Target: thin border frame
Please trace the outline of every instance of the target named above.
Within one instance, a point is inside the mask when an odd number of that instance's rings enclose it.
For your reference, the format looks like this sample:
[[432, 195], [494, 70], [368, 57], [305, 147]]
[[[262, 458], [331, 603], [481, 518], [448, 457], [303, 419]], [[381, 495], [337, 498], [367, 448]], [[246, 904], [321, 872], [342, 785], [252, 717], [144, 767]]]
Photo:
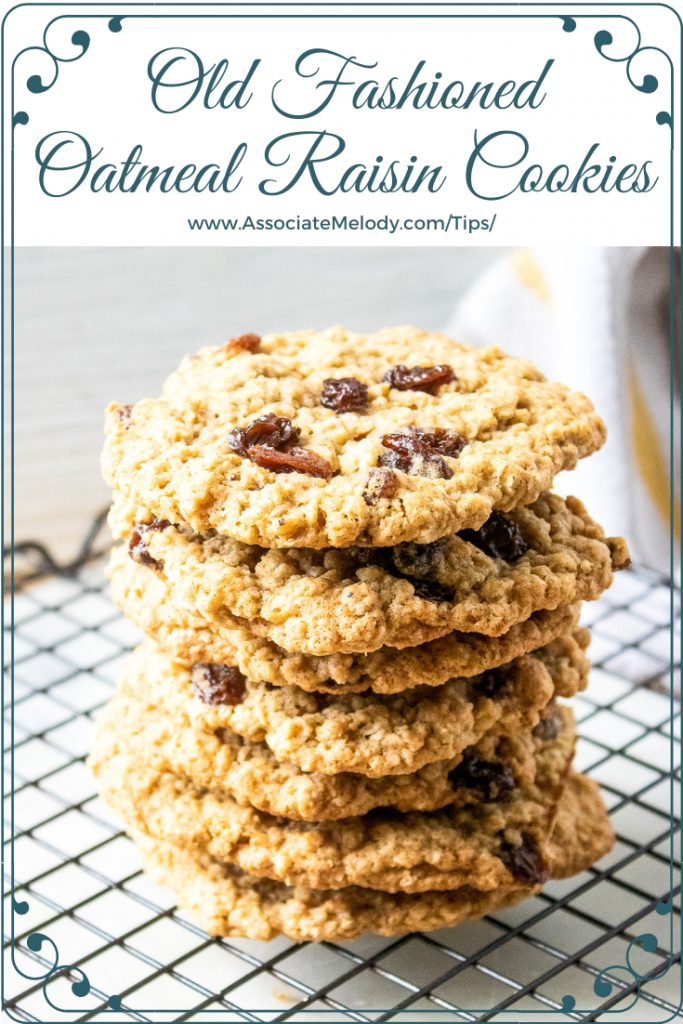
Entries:
[[[53, 23], [64, 18], [110, 19], [129, 20], [136, 18], [176, 18], [180, 19], [203, 18], [314, 18], [397, 18], [557, 18], [562, 21], [564, 16], [572, 19], [578, 8], [602, 8], [601, 14], [576, 14], [576, 18], [604, 18], [623, 17], [635, 26], [639, 37], [638, 47], [631, 56], [640, 51], [640, 31], [633, 20], [617, 12], [622, 9], [659, 7], [669, 10], [675, 15], [679, 23], [679, 74], [683, 75], [683, 23], [678, 12], [669, 4], [652, 2], [638, 3], [609, 3], [587, 2], [572, 4], [529, 2], [525, 3], [476, 3], [479, 8], [512, 8], [515, 13], [480, 13], [476, 10], [469, 13], [448, 13], [455, 8], [473, 8], [473, 3], [430, 3], [419, 0], [414, 3], [373, 3], [363, 4], [343, 2], [260, 2], [252, 3], [202, 3], [196, 5], [205, 8], [215, 8], [209, 13], [190, 13], [169, 14], [159, 8], [188, 8], [186, 3], [161, 3], [154, 6], [154, 13], [117, 15], [113, 14], [85, 14], [71, 13], [60, 15], [52, 19], [45, 28], [43, 37], [44, 43], [47, 31]], [[14, 897], [14, 754], [14, 588], [15, 572], [14, 557], [15, 535], [14, 494], [14, 371], [15, 336], [14, 273], [15, 227], [14, 192], [14, 100], [14, 65], [19, 54], [14, 54], [12, 62], [10, 125], [9, 129], [12, 134], [12, 143], [10, 163], [10, 282], [9, 325], [10, 347], [10, 409], [9, 424], [10, 446], [10, 541], [11, 559], [10, 580], [11, 584], [10, 615], [11, 630], [10, 647], [10, 675], [11, 785], [11, 817], [10, 821], [11, 875], [12, 938], [11, 943], [12, 953], [14, 948], [14, 908], [16, 904]], [[3, 519], [1, 528], [4, 548], [5, 535], [6, 489], [6, 465], [5, 461], [7, 437], [5, 428], [6, 408], [6, 297], [5, 271], [6, 267], [5, 242], [5, 176], [6, 154], [5, 133], [6, 129], [5, 100], [5, 24], [12, 13], [21, 8], [69, 9], [106, 7], [112, 9], [108, 3], [32, 3], [19, 3], [8, 10], [2, 20], [0, 47], [0, 64], [2, 109], [0, 113], [0, 202], [2, 206], [0, 213], [0, 228], [3, 246], [0, 258], [0, 268], [2, 272], [2, 294], [0, 301], [2, 352], [0, 363], [0, 380], [2, 387], [2, 422], [0, 426], [0, 437], [2, 444], [2, 480], [0, 484], [0, 504]], [[674, 174], [675, 142], [680, 146], [682, 124], [681, 113], [676, 113], [674, 98], [674, 75], [672, 66], [671, 96], [671, 142], [669, 168], [670, 180], [669, 251], [670, 273], [670, 399], [670, 457], [669, 461], [670, 489], [670, 623], [673, 628], [674, 616], [674, 584], [676, 561], [674, 531], [674, 457], [675, 396], [674, 375], [675, 371], [674, 352], [674, 275], [675, 271], [674, 250]], [[639, 998], [641, 981], [654, 980], [639, 976], [631, 970], [635, 984], [619, 991], [596, 1009], [580, 1010], [570, 1003], [565, 1005], [565, 1000], [574, 998], [564, 996], [562, 1008], [553, 1012], [560, 1012], [592, 1015], [598, 1013], [614, 1012], [608, 1008], [627, 997], [635, 987], [637, 992], [635, 1000], [627, 1009], [632, 1009]], [[674, 787], [673, 764], [674, 738], [672, 726], [670, 733], [670, 754], [671, 758], [670, 787], [670, 834], [671, 840], [669, 901], [666, 905], [661, 900], [656, 909], [663, 914], [670, 908], [671, 918], [671, 932], [673, 936], [673, 850], [674, 828]], [[538, 7], [572, 9], [572, 15], [551, 14], [531, 14], [522, 9]], [[45, 977], [44, 987], [51, 978], [69, 969], [69, 965], [59, 965], [59, 954], [54, 943], [48, 938], [55, 950], [57, 957], [55, 964]], [[36, 48], [48, 53], [55, 63], [56, 74], [51, 86], [56, 80], [59, 63], [73, 62], [83, 56], [86, 50], [72, 58], [58, 58], [45, 46]], [[109, 1006], [94, 1012], [126, 1012], [117, 996], [110, 997]], [[130, 1008], [133, 1013], [145, 1013], [184, 1014], [193, 1011], [189, 1009], [171, 1010], [137, 1009]], [[0, 971], [0, 991], [3, 1007], [11, 1018], [18, 1021], [23, 1018], [13, 1017], [5, 1005], [4, 990], [4, 959]], [[149, 8], [151, 4], [133, 1], [112, 5], [120, 9]], [[278, 8], [314, 8], [316, 12], [292, 13], [278, 13]], [[395, 9], [429, 7], [430, 13], [397, 13]], [[383, 1008], [378, 1011], [365, 1008], [365, 1012], [396, 1013], [407, 1012], [399, 1005], [394, 1008]], [[2, 641], [3, 665], [5, 652], [5, 608], [3, 603], [2, 621], [3, 627]], [[673, 673], [675, 634], [671, 627], [671, 673]], [[508, 1009], [511, 1014], [528, 1013], [540, 1014], [554, 1011], [544, 1010], [533, 1011]], [[673, 686], [671, 686], [670, 703], [670, 723], [673, 727], [674, 705]], [[45, 999], [51, 1007], [59, 1012], [73, 1014], [73, 1009], [68, 1010], [56, 1006], [49, 1001], [44, 989]], [[462, 1008], [465, 1013], [489, 1013], [490, 1009]], [[248, 1013], [269, 1013], [273, 1011], [249, 1008]], [[4, 748], [5, 725], [4, 717], [0, 729]], [[337, 13], [339, 8], [353, 8], [353, 12], [341, 14]], [[412, 1009], [412, 1012], [419, 1015], [436, 1011]], [[269, 10], [255, 13], [247, 12], [246, 7]], [[333, 8], [335, 13], [321, 14], [320, 8]], [[683, 152], [680, 153], [678, 171], [683, 171]], [[293, 1008], [292, 1013], [310, 1013], [304, 1008]], [[326, 1014], [341, 1012], [333, 1009], [315, 1011]], [[226, 1011], [223, 1009], [199, 1011], [211, 1014]], [[681, 982], [681, 997], [678, 1010], [683, 1004], [683, 976]], [[604, 8], [615, 8], [615, 14], [604, 14]], [[3, 818], [2, 827], [3, 850], [5, 839], [5, 823]], [[0, 915], [4, 928], [5, 912], [4, 903]], [[683, 563], [683, 552], [679, 557], [679, 572]], [[2, 690], [4, 704], [5, 682], [3, 673]], [[672, 65], [671, 57], [664, 51], [660, 50], [667, 58]], [[681, 232], [683, 236], [683, 209], [681, 215]], [[683, 935], [683, 920], [679, 924], [679, 930]], [[672, 964], [673, 951], [665, 974]], [[81, 968], [70, 968], [77, 971], [85, 976]], [[359, 10], [364, 6], [373, 10], [366, 11]], [[431, 13], [433, 8], [439, 8], [438, 13]], [[683, 111], [683, 102], [678, 108]], [[683, 183], [683, 172], [679, 181]], [[614, 969], [615, 965], [603, 971]], [[228, 13], [218, 13], [226, 9]], [[32, 980], [42, 980], [42, 976]], [[625, 58], [615, 62], [621, 63]]]

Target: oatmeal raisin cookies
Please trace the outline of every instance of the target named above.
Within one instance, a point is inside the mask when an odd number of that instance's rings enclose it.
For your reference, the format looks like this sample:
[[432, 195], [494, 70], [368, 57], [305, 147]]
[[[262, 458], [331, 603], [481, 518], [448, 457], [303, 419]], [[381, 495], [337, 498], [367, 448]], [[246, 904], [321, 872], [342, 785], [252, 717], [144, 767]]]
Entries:
[[[113, 404], [108, 409], [103, 468], [107, 483], [163, 519], [186, 522], [198, 533], [212, 529], [248, 544], [276, 547], [340, 548], [355, 545], [387, 546], [410, 541], [423, 544], [465, 528], [478, 529], [494, 509], [505, 511], [533, 502], [559, 472], [599, 449], [605, 440], [605, 428], [586, 396], [549, 382], [527, 361], [506, 356], [498, 348], [477, 349], [409, 327], [386, 329], [374, 335], [355, 334], [338, 326], [322, 332], [306, 331], [262, 337], [257, 345], [208, 347], [187, 358], [165, 383], [161, 399], [144, 399], [132, 407]], [[332, 381], [356, 381], [354, 399], [345, 398]]]
[[630, 560], [624, 540], [607, 536], [577, 499], [552, 492], [554, 476], [602, 446], [605, 429], [586, 397], [546, 380], [529, 362], [403, 326], [364, 336], [337, 328], [265, 336], [246, 334], [186, 357], [164, 385], [162, 398], [108, 407], [103, 469], [115, 495], [109, 521], [117, 541], [109, 566], [113, 600], [147, 637], [132, 654], [97, 725], [89, 761], [104, 800], [125, 823], [152, 878], [173, 888], [179, 902], [213, 935], [301, 940], [351, 940], [368, 928], [386, 936], [449, 926], [512, 905], [539, 891], [547, 878], [564, 878], [589, 867], [612, 847], [613, 833], [597, 785], [572, 770], [576, 734], [569, 699], [588, 685], [588, 632], [578, 624], [582, 600], [597, 600]]
[[[449, 891], [433, 891], [416, 894], [392, 893], [358, 887], [322, 891], [298, 886], [294, 887], [246, 873], [234, 865], [203, 853], [193, 852], [139, 833], [132, 833], [144, 866], [154, 881], [172, 888], [182, 906], [212, 935], [243, 936], [268, 940], [284, 934], [294, 941], [344, 941], [359, 937], [365, 930], [388, 936], [449, 927], [515, 904], [541, 890], [541, 882], [522, 887], [500, 887], [486, 892], [465, 886]], [[549, 866], [552, 878], [566, 878], [586, 869], [610, 851], [615, 838], [597, 785], [584, 776], [572, 774], [561, 800], [548, 851]]]

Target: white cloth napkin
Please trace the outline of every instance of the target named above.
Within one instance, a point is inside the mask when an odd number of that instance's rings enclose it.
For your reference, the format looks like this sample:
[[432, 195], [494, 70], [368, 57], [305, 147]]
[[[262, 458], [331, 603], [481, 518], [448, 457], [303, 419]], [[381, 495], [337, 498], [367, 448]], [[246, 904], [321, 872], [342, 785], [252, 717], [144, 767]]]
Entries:
[[[497, 344], [507, 353], [531, 359], [549, 379], [558, 380], [590, 397], [608, 427], [608, 441], [600, 452], [582, 461], [571, 474], [561, 473], [555, 484], [559, 493], [577, 495], [609, 534], [623, 534], [629, 543], [634, 560], [667, 574], [671, 573], [669, 496], [671, 382], [669, 347], [668, 306], [670, 273], [668, 249], [620, 248], [559, 248], [516, 249], [510, 256], [494, 264], [470, 289], [443, 330], [453, 338], [479, 346]], [[677, 500], [674, 513], [676, 548], [680, 540], [680, 512]], [[674, 466], [679, 464], [680, 432], [674, 432]], [[674, 394], [674, 425], [680, 421], [680, 394]], [[679, 495], [679, 476], [677, 471], [673, 483], [675, 496]]]

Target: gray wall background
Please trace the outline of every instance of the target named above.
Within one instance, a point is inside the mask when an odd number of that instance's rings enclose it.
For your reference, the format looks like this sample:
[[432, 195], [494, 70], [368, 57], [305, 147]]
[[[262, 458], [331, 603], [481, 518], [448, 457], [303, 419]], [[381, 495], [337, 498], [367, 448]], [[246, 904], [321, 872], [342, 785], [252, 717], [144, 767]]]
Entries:
[[460, 295], [481, 271], [507, 250], [496, 248], [18, 248], [15, 255], [15, 485], [16, 539], [42, 539], [62, 558], [72, 557], [93, 516], [109, 501], [99, 470], [103, 409], [111, 399], [127, 404], [159, 393], [163, 379], [176, 367], [182, 355], [206, 344], [220, 344], [236, 334], [326, 327], [339, 322], [363, 333], [406, 322], [427, 329], [440, 329], [450, 315]]

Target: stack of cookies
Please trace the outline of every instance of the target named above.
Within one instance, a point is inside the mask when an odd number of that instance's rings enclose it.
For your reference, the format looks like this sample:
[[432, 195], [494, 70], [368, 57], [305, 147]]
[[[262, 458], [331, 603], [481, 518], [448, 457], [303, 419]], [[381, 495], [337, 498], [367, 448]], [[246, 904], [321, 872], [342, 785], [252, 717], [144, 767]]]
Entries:
[[238, 338], [187, 357], [165, 384], [163, 398], [109, 407], [103, 472], [115, 491], [110, 525], [124, 543], [114, 549], [110, 567], [113, 599], [149, 638], [135, 651], [98, 726], [90, 762], [107, 803], [124, 819], [147, 868], [211, 934], [340, 940], [371, 930], [387, 935], [448, 926], [518, 902], [548, 881], [583, 870], [609, 850], [614, 838], [596, 785], [571, 769], [576, 735], [571, 710], [559, 703], [588, 684], [587, 631], [579, 626], [580, 601], [597, 599], [629, 560], [624, 540], [606, 537], [578, 500], [550, 492], [555, 474], [600, 448], [606, 431], [586, 397], [546, 380], [529, 362], [406, 327], [360, 335], [337, 329]]

